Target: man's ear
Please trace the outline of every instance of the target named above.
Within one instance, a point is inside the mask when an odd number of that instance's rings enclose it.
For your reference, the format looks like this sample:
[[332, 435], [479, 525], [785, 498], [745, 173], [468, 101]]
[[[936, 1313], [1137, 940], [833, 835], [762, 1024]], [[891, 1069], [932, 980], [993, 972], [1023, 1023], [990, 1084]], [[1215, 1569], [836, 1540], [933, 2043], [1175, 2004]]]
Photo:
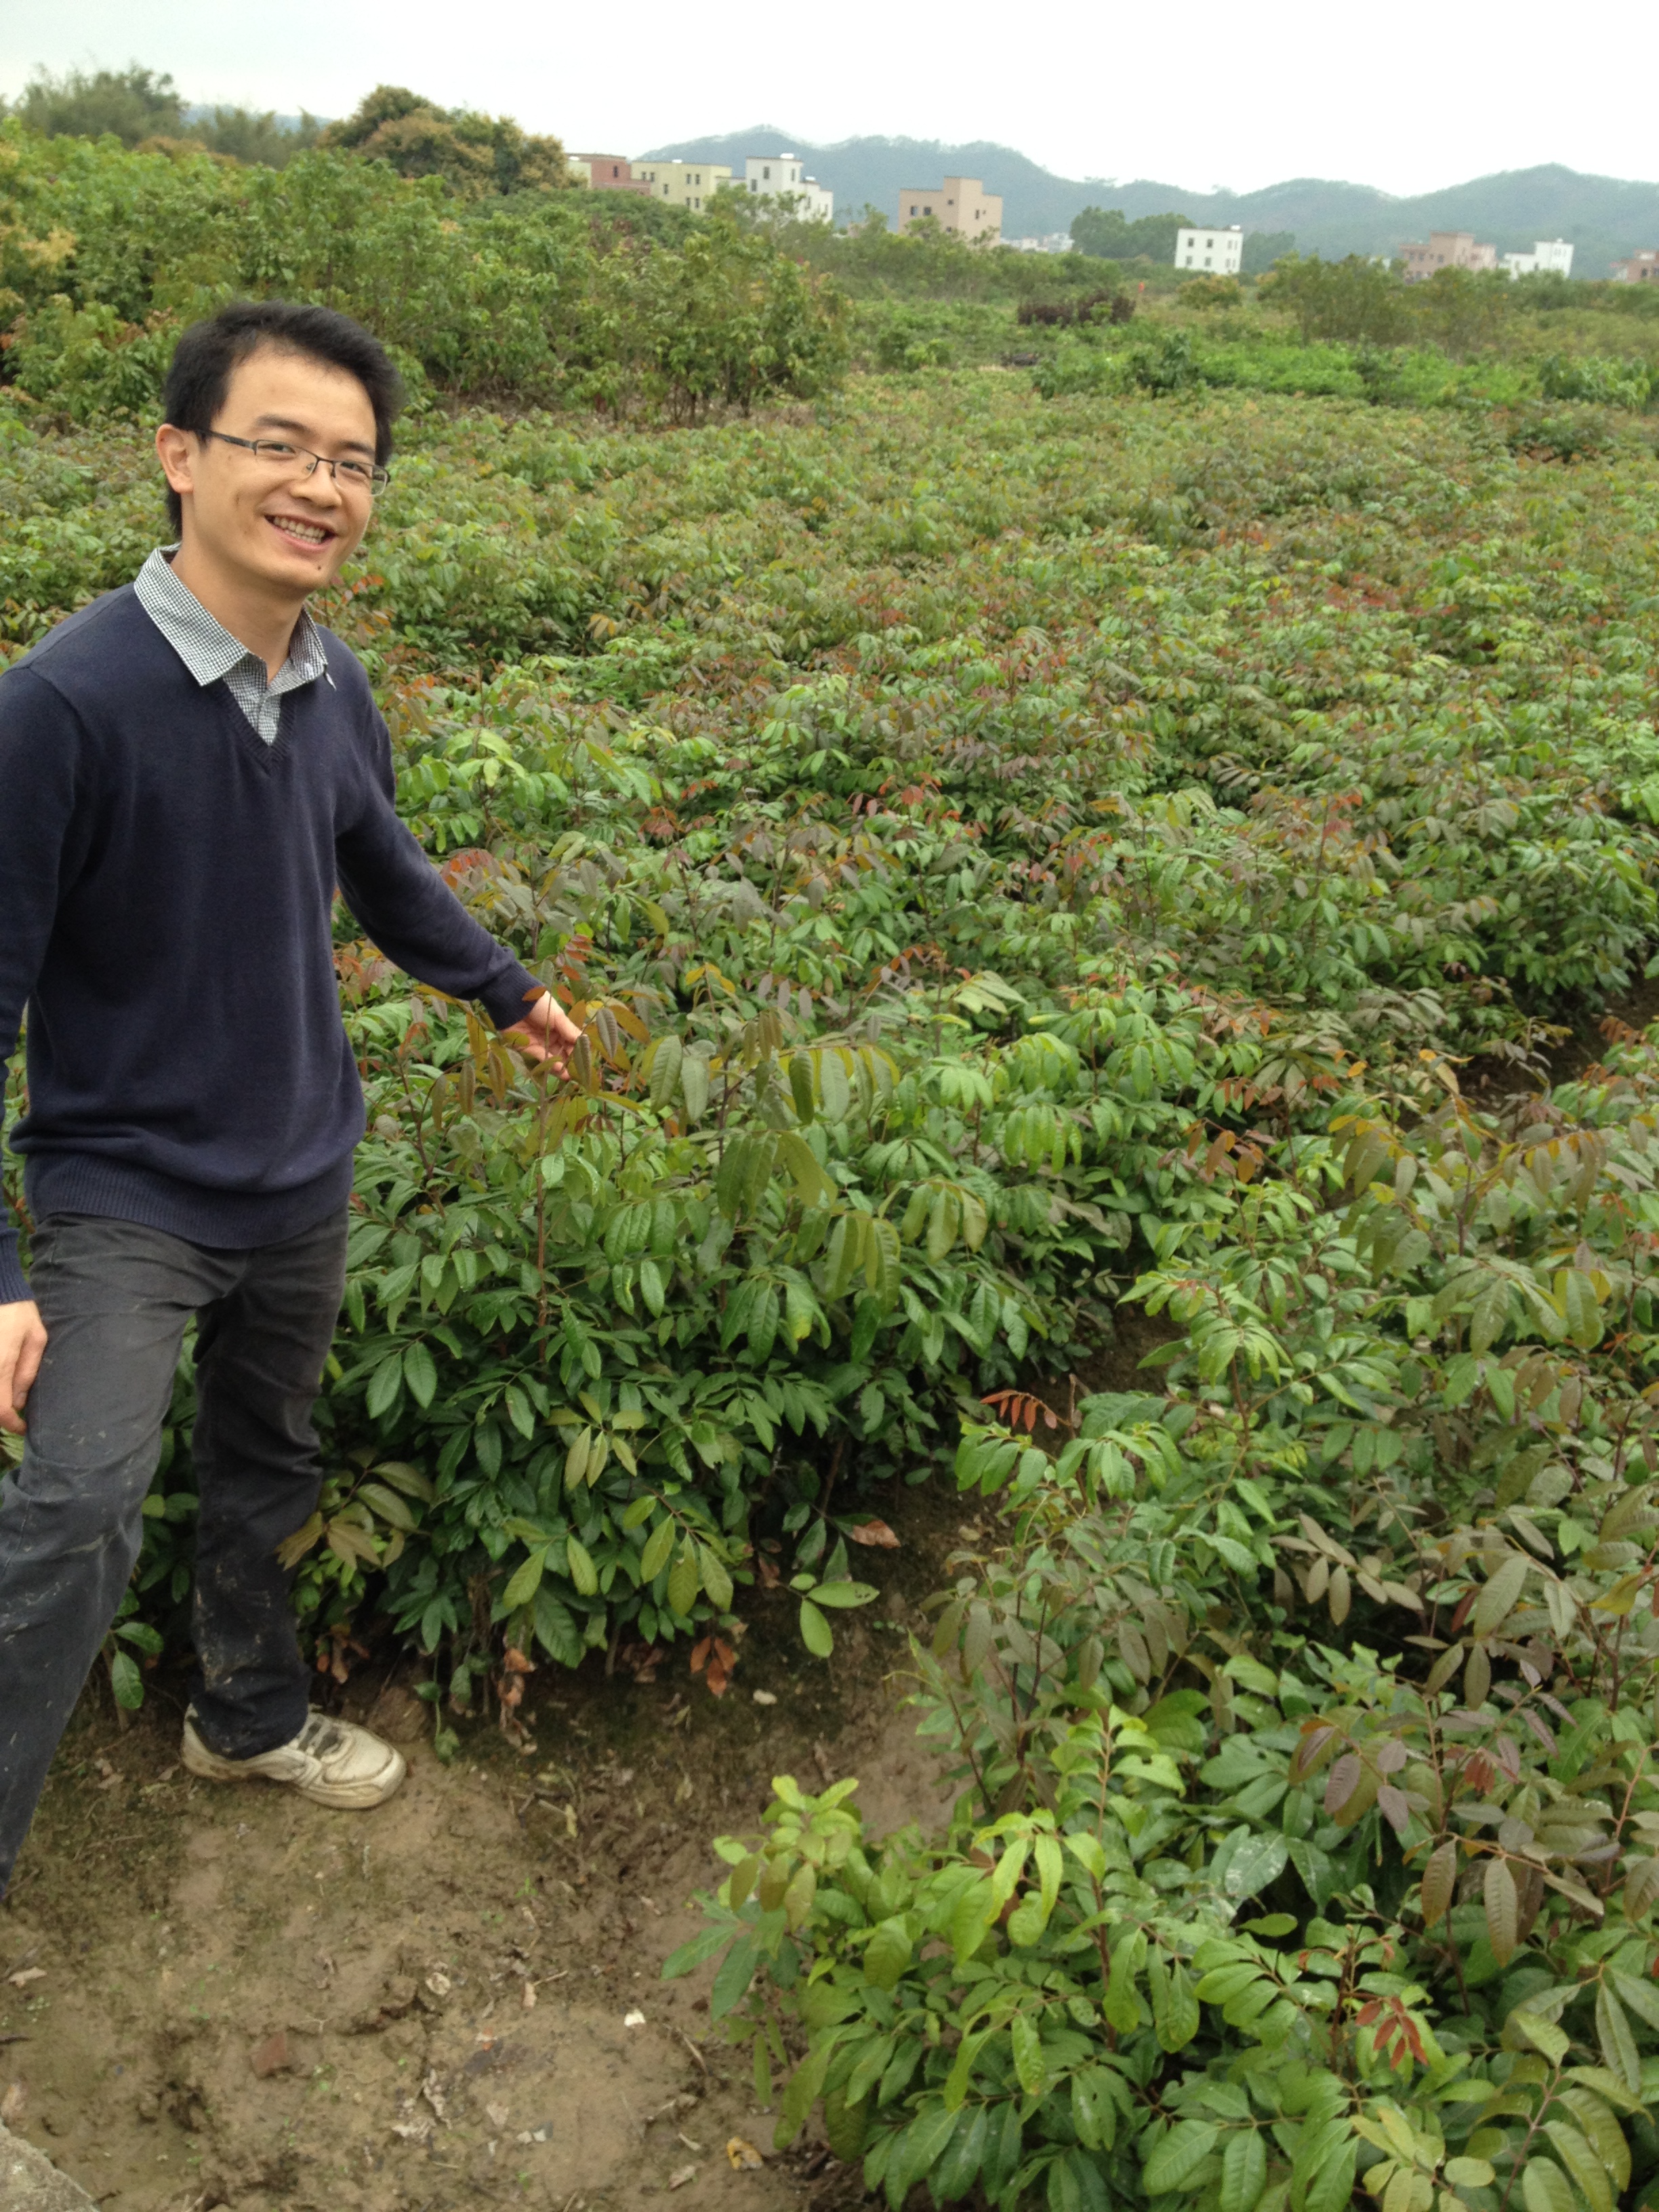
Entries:
[[193, 491], [193, 471], [201, 443], [194, 434], [169, 424], [161, 425], [155, 433], [155, 447], [170, 489], [185, 495]]

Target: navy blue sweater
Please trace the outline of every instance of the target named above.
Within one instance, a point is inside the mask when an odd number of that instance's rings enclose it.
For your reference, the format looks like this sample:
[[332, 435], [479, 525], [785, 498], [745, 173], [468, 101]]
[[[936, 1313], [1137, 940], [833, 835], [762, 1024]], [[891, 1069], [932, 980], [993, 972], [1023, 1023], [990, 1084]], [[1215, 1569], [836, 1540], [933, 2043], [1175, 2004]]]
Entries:
[[[499, 1025], [520, 1019], [535, 981], [461, 907], [396, 814], [390, 743], [362, 668], [337, 638], [322, 632], [331, 675], [286, 696], [278, 738], [267, 746], [220, 681], [200, 688], [128, 586], [73, 615], [0, 678], [0, 1063], [13, 1051], [27, 1002], [28, 1109], [13, 1133], [33, 1213], [86, 1212], [146, 1224], [201, 1244], [240, 1249], [296, 1236], [345, 1200], [364, 1112], [356, 1066], [341, 1018], [331, 951], [331, 907], [337, 884], [365, 933], [398, 966], [447, 994], [477, 1000]], [[0, 1302], [27, 1296], [11, 1221], [0, 1212]]]

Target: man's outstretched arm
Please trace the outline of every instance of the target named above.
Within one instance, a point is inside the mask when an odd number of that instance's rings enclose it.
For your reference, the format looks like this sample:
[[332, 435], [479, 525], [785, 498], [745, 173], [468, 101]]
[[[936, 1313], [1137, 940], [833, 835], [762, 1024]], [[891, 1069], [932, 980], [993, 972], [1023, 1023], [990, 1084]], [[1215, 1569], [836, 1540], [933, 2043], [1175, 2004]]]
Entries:
[[467, 912], [395, 811], [395, 783], [389, 740], [382, 723], [377, 732], [379, 799], [336, 845], [339, 884], [346, 902], [373, 942], [405, 972], [453, 997], [477, 1000], [511, 1043], [527, 1058], [566, 1073], [568, 1052], [580, 1035], [554, 997]]

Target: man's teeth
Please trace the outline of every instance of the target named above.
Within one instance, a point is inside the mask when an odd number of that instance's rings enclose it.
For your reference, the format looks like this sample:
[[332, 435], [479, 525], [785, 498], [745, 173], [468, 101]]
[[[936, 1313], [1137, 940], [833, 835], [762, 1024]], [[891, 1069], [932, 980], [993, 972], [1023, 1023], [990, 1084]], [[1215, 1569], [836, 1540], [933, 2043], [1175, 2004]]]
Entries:
[[326, 541], [331, 533], [319, 528], [285, 518], [270, 518], [276, 526], [286, 533], [313, 544], [319, 544]]

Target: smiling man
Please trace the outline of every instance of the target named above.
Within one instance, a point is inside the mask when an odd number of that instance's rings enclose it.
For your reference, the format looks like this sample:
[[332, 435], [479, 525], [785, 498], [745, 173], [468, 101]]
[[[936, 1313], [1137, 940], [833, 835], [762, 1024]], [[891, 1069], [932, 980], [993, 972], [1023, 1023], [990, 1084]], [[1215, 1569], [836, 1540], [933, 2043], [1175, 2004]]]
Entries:
[[178, 544], [152, 552], [135, 580], [70, 617], [0, 678], [0, 1060], [11, 1052], [27, 1004], [28, 1105], [14, 1133], [33, 1223], [31, 1283], [20, 1267], [15, 1229], [0, 1218], [0, 1427], [24, 1438], [22, 1457], [0, 1487], [0, 1893], [3, 1893], [58, 1741], [128, 1585], [186, 1324], [195, 1317], [196, 1668], [182, 1750], [189, 1771], [215, 1781], [266, 1778], [331, 1807], [375, 1805], [402, 1780], [402, 1758], [365, 1729], [313, 1712], [277, 1547], [313, 1511], [321, 1473], [312, 1410], [342, 1295], [348, 1198], [363, 1103], [334, 985], [331, 915], [336, 890], [386, 955], [433, 988], [477, 1001], [526, 1056], [559, 1065], [577, 1033], [556, 1003], [459, 904], [396, 814], [390, 741], [360, 664], [305, 608], [360, 546], [386, 475], [398, 379], [377, 340], [331, 310], [270, 302], [234, 306], [185, 332], [173, 362], [156, 445]]

